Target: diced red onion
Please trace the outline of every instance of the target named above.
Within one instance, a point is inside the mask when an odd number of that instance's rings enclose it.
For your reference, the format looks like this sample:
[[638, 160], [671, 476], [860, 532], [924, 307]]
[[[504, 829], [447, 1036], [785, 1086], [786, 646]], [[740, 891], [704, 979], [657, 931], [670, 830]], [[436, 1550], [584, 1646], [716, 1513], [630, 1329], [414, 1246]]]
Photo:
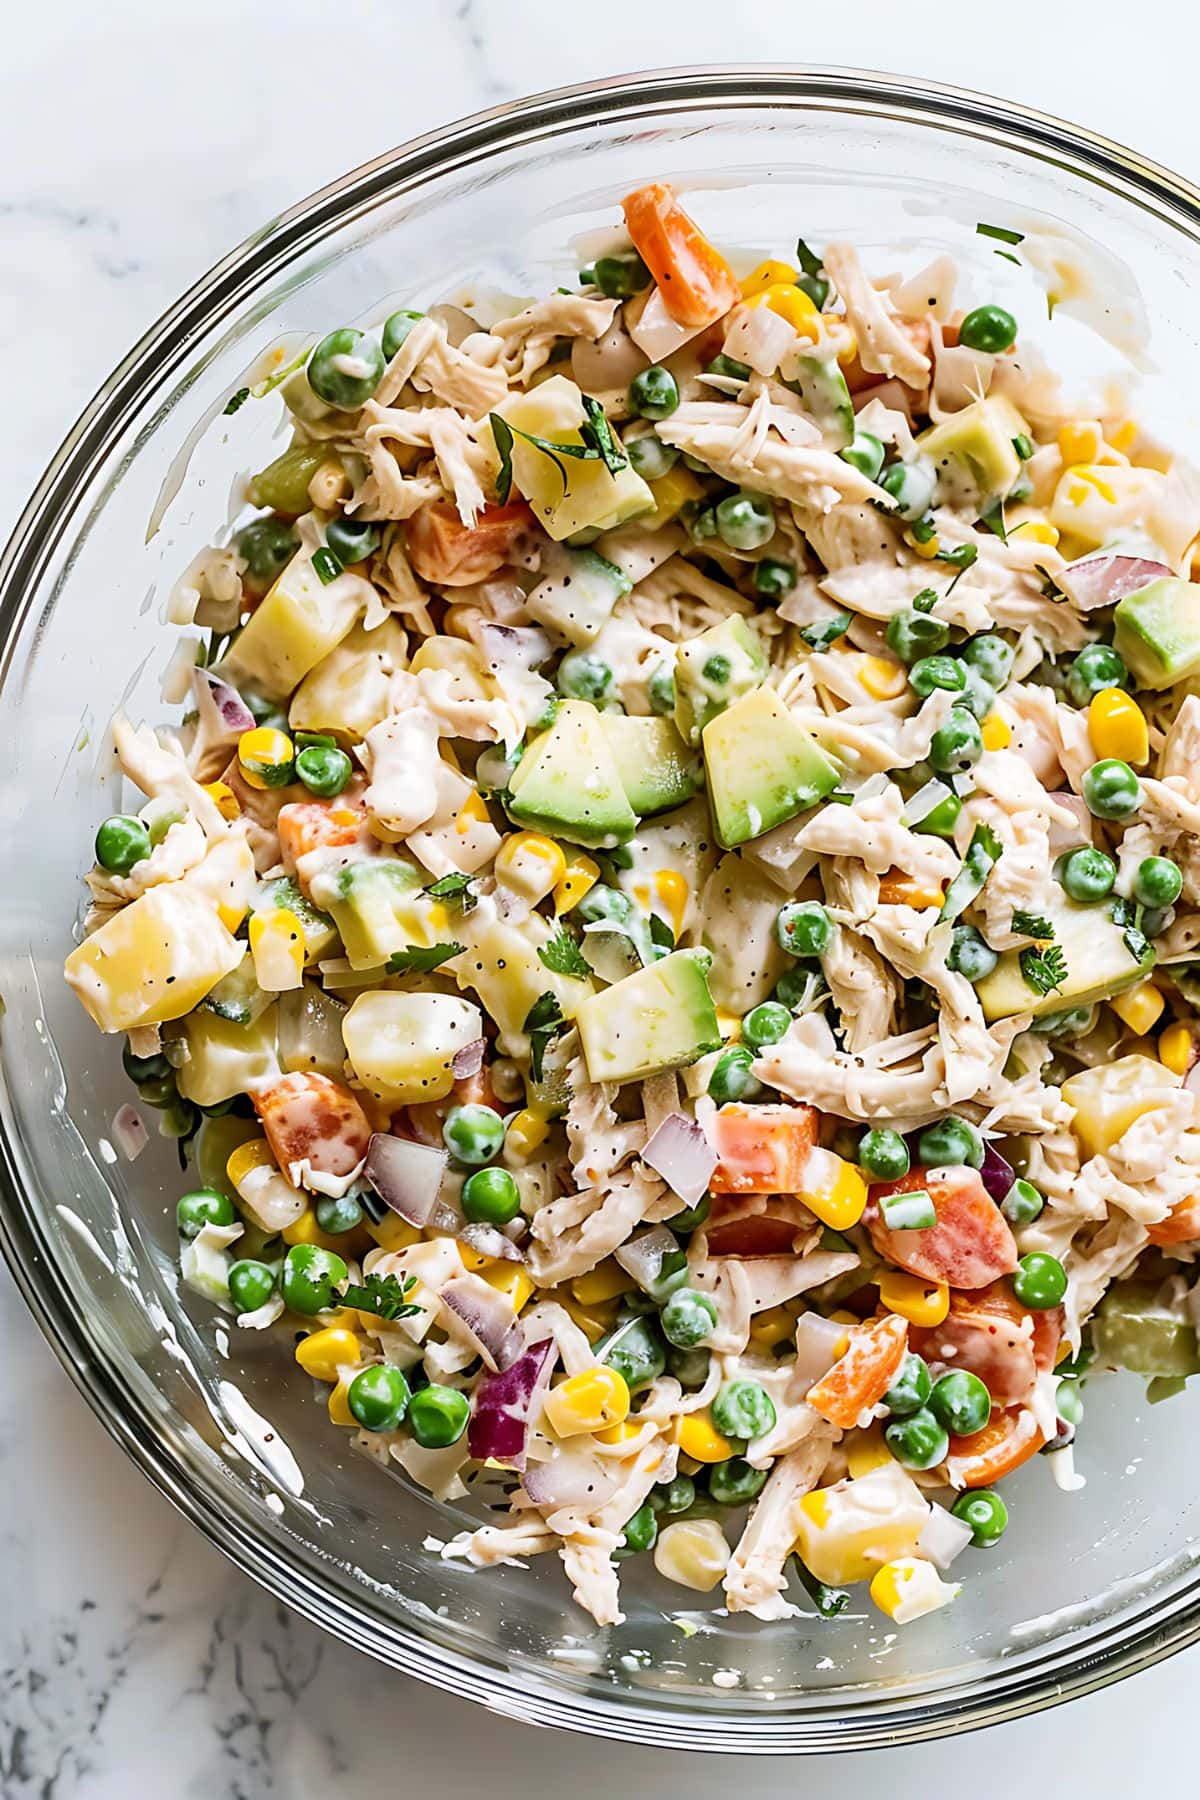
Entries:
[[707, 1189], [718, 1159], [702, 1128], [696, 1121], [676, 1112], [671, 1112], [655, 1130], [641, 1152], [642, 1160], [660, 1176], [687, 1207], [695, 1206]]
[[1047, 848], [1052, 858], [1064, 852], [1092, 842], [1093, 826], [1092, 816], [1086, 803], [1081, 796], [1065, 792], [1056, 792], [1053, 796], [1054, 805], [1071, 813], [1076, 822], [1072, 827], [1052, 819], [1047, 834]]
[[985, 1144], [983, 1161], [979, 1170], [981, 1180], [990, 1198], [998, 1205], [1002, 1203], [1016, 1179], [1016, 1172], [990, 1142]]
[[523, 1263], [527, 1260], [520, 1246], [494, 1225], [481, 1222], [472, 1222], [460, 1227], [457, 1232], [458, 1239], [480, 1254], [494, 1258]]
[[514, 1361], [503, 1373], [484, 1373], [476, 1386], [468, 1429], [468, 1446], [472, 1456], [481, 1460], [492, 1458], [522, 1471], [526, 1465], [526, 1445], [529, 1422], [540, 1412], [542, 1394], [548, 1386], [558, 1353], [552, 1339], [537, 1344]]
[[798, 1378], [812, 1384], [820, 1380], [839, 1358], [843, 1351], [847, 1335], [847, 1327], [811, 1311], [801, 1314], [797, 1320], [795, 1366]]
[[614, 1251], [615, 1261], [647, 1292], [659, 1278], [663, 1256], [679, 1249], [678, 1241], [665, 1225], [658, 1225], [640, 1236], [632, 1239]]
[[383, 1201], [410, 1224], [420, 1230], [432, 1220], [448, 1158], [446, 1151], [382, 1133], [374, 1133], [369, 1142], [364, 1171], [367, 1179]]
[[617, 1459], [602, 1460], [582, 1450], [561, 1450], [548, 1461], [527, 1463], [522, 1479], [522, 1486], [531, 1501], [546, 1512], [565, 1507], [581, 1507], [591, 1512], [611, 1498], [623, 1480]]
[[522, 1353], [523, 1335], [510, 1299], [472, 1273], [451, 1279], [441, 1288], [439, 1297], [444, 1306], [454, 1315], [489, 1369], [503, 1371], [512, 1365]]
[[937, 1503], [932, 1503], [932, 1510], [920, 1533], [917, 1548], [940, 1569], [944, 1570], [950, 1567], [959, 1554], [971, 1543], [973, 1535], [971, 1527]]
[[133, 1162], [146, 1146], [148, 1139], [147, 1127], [136, 1109], [131, 1104], [124, 1104], [119, 1108], [112, 1121], [112, 1136], [117, 1148], [128, 1161]]
[[486, 1047], [486, 1038], [480, 1038], [460, 1048], [453, 1056], [451, 1067], [456, 1080], [466, 1079], [478, 1073], [482, 1066]]
[[1175, 572], [1170, 566], [1157, 560], [1111, 553], [1104, 553], [1083, 558], [1069, 565], [1055, 576], [1058, 586], [1084, 612], [1114, 604], [1157, 579], [1174, 576]]
[[546, 633], [537, 627], [515, 627], [488, 622], [480, 626], [480, 640], [483, 651], [493, 670], [507, 668], [529, 670], [535, 669], [552, 654], [552, 646]]
[[240, 737], [242, 733], [255, 729], [255, 718], [235, 688], [208, 670], [197, 669], [193, 672], [192, 683], [198, 708], [202, 716], [209, 714], [210, 723], [217, 722], [225, 732]]
[[741, 309], [725, 338], [724, 351], [731, 359], [745, 363], [762, 376], [769, 376], [775, 373], [784, 357], [795, 345], [796, 329], [785, 319], [766, 306]]

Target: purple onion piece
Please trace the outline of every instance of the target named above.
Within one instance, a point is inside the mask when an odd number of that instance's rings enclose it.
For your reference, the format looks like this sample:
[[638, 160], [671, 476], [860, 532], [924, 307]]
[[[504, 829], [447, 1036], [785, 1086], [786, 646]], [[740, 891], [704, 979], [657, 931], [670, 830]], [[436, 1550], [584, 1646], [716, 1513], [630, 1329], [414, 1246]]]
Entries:
[[365, 1176], [384, 1202], [410, 1224], [419, 1229], [428, 1225], [434, 1213], [448, 1157], [445, 1151], [382, 1133], [374, 1133], [370, 1139], [365, 1164]]
[[256, 722], [253, 715], [235, 688], [210, 671], [197, 668], [193, 673], [193, 687], [198, 706], [202, 712], [212, 709], [224, 730], [237, 736], [255, 728]]
[[989, 1196], [998, 1205], [1002, 1203], [1017, 1177], [1014, 1169], [996, 1150], [991, 1143], [985, 1143], [983, 1161], [979, 1170], [981, 1180]]
[[687, 1207], [695, 1206], [707, 1189], [718, 1159], [701, 1126], [695, 1121], [673, 1111], [660, 1123], [641, 1152], [642, 1160], [658, 1174]]
[[1174, 576], [1175, 572], [1170, 566], [1156, 560], [1112, 553], [1103, 553], [1080, 559], [1061, 571], [1055, 578], [1062, 591], [1084, 612], [1112, 605], [1160, 578]]
[[468, 1078], [479, 1072], [483, 1064], [486, 1045], [486, 1039], [482, 1037], [460, 1048], [453, 1056], [451, 1067], [455, 1080]]
[[471, 1456], [481, 1460], [492, 1458], [522, 1471], [526, 1466], [526, 1442], [529, 1423], [540, 1408], [541, 1398], [550, 1381], [557, 1354], [553, 1339], [535, 1345], [517, 1359], [502, 1373], [484, 1374], [476, 1386], [471, 1417], [468, 1426], [468, 1445]]
[[473, 1222], [460, 1227], [457, 1231], [457, 1238], [479, 1254], [523, 1264], [526, 1260], [524, 1253], [516, 1243], [495, 1226], [480, 1222]]
[[467, 1274], [452, 1279], [441, 1288], [439, 1297], [443, 1305], [457, 1320], [489, 1369], [501, 1373], [520, 1357], [523, 1345], [523, 1334], [510, 1300], [476, 1275]]

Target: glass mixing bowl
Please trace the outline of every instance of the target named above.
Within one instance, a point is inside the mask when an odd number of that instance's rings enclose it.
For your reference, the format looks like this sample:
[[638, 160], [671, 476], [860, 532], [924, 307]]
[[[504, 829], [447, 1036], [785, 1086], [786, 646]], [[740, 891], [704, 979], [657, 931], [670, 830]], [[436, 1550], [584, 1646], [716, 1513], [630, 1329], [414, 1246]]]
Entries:
[[[537, 294], [573, 277], [572, 233], [615, 218], [619, 195], [651, 176], [688, 188], [706, 225], [723, 243], [780, 254], [796, 236], [855, 239], [873, 271], [948, 248], [966, 263], [968, 293], [1008, 299], [1024, 322], [1046, 310], [1040, 294], [973, 226], [1034, 217], [1066, 223], [1134, 274], [1147, 306], [1141, 346], [1154, 360], [1143, 409], [1177, 439], [1194, 435], [1185, 406], [1200, 384], [1194, 293], [1200, 290], [1200, 194], [1186, 183], [1091, 135], [982, 97], [851, 72], [767, 70], [670, 71], [549, 94], [451, 125], [363, 167], [272, 222], [212, 271], [147, 334], [81, 416], [32, 498], [4, 558], [0, 711], [2, 918], [2, 1239], [17, 1280], [50, 1341], [104, 1423], [164, 1493], [242, 1568], [314, 1620], [393, 1666], [516, 1717], [657, 1745], [773, 1753], [893, 1743], [1006, 1719], [1138, 1670], [1200, 1635], [1200, 1433], [1183, 1431], [1190, 1400], [1148, 1409], [1138, 1384], [1117, 1376], [1092, 1382], [1079, 1458], [1088, 1486], [1061, 1494], [1040, 1458], [1012, 1484], [1013, 1525], [998, 1549], [965, 1557], [967, 1584], [956, 1605], [899, 1633], [866, 1606], [830, 1624], [810, 1617], [764, 1625], [660, 1582], [644, 1561], [625, 1570], [626, 1623], [603, 1633], [572, 1607], [556, 1558], [480, 1573], [440, 1559], [435, 1548], [465, 1521], [348, 1450], [293, 1364], [254, 1333], [222, 1333], [210, 1308], [178, 1290], [173, 1207], [181, 1184], [172, 1146], [157, 1139], [132, 1166], [110, 1149], [111, 1118], [128, 1093], [115, 1044], [101, 1041], [60, 981], [94, 823], [114, 805], [105, 724], [120, 701], [139, 717], [161, 717], [158, 675], [173, 640], [159, 612], [168, 585], [224, 519], [233, 474], [268, 461], [279, 412], [271, 401], [220, 416], [247, 365], [280, 334], [346, 323], [386, 298], [420, 306], [466, 284]], [[1054, 321], [1054, 355], [1095, 345], [1071, 320]], [[149, 543], [146, 526], [165, 483], [170, 504]]]

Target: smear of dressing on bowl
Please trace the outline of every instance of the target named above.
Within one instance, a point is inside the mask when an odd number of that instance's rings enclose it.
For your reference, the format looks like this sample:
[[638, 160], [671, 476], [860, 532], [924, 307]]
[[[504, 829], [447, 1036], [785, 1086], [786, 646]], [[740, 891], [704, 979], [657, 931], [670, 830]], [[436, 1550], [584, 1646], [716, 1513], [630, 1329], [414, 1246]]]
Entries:
[[252, 1407], [235, 1384], [222, 1379], [217, 1386], [219, 1400], [235, 1431], [229, 1441], [274, 1482], [296, 1498], [304, 1492], [304, 1479], [299, 1465], [291, 1450], [271, 1423]]

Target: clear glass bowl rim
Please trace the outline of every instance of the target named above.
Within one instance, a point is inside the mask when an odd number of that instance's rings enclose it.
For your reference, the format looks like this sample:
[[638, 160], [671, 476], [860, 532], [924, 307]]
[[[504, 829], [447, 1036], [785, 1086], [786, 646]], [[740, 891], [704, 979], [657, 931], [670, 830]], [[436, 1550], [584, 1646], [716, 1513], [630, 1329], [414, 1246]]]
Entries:
[[[215, 1511], [197, 1476], [137, 1405], [96, 1342], [23, 1197], [20, 1160], [6, 1125], [0, 1120], [0, 1244], [19, 1290], [47, 1340], [99, 1420], [161, 1493], [244, 1573], [322, 1627], [402, 1672], [521, 1720], [652, 1746], [746, 1754], [822, 1753], [909, 1743], [998, 1724], [1094, 1691], [1200, 1641], [1200, 1578], [1073, 1642], [1050, 1644], [1034, 1659], [940, 1686], [927, 1697], [875, 1693], [798, 1717], [650, 1709], [630, 1696], [589, 1695], [571, 1687], [443, 1649], [379, 1613], [365, 1592], [316, 1580], [238, 1519]], [[0, 688], [52, 551], [71, 526], [96, 456], [136, 419], [146, 391], [186, 365], [198, 337], [326, 235], [401, 188], [559, 128], [668, 116], [700, 106], [730, 111], [771, 105], [900, 120], [1056, 159], [1200, 243], [1200, 188], [1124, 146], [1044, 113], [967, 90], [875, 72], [832, 67], [767, 64], [669, 68], [554, 89], [475, 114], [409, 141], [325, 186], [263, 226], [204, 275], [147, 331], [86, 406], [43, 474], [0, 557]]]

